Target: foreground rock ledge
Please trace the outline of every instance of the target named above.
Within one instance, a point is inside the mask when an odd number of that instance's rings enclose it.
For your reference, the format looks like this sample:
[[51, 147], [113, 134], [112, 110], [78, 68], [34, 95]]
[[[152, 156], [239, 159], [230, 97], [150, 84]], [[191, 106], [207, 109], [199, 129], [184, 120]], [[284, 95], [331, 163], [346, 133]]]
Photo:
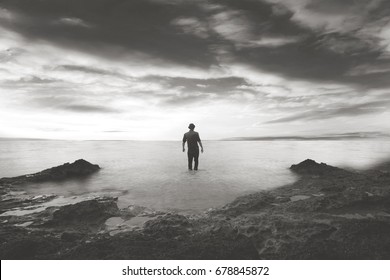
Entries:
[[154, 218], [144, 223], [142, 228], [110, 236], [103, 223], [106, 218], [120, 216], [124, 219], [131, 219], [143, 211], [128, 212], [118, 209], [114, 198], [102, 198], [63, 207], [54, 211], [46, 211], [45, 223], [39, 222], [39, 218], [29, 225], [21, 227], [12, 222], [13, 217], [0, 217], [0, 258], [5, 259], [189, 259], [390, 259], [390, 163], [384, 164], [363, 172], [352, 172], [310, 160], [306, 160], [290, 168], [300, 177], [295, 183], [270, 190], [243, 196], [224, 206], [199, 216], [180, 215], [176, 213], [160, 213]]

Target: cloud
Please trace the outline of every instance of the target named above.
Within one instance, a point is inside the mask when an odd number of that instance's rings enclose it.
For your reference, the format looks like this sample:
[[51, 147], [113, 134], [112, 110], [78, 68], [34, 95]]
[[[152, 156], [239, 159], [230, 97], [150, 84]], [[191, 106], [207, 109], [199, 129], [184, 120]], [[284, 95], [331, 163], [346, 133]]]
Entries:
[[80, 65], [60, 65], [55, 69], [60, 70], [73, 71], [77, 71], [91, 74], [104, 75], [117, 75], [119, 74], [109, 70], [92, 67]]
[[[129, 127], [128, 132], [118, 133], [118, 137], [158, 137], [147, 129], [158, 123], [160, 128], [154, 131], [162, 137], [167, 137], [168, 124], [179, 127], [178, 120], [196, 119], [208, 126], [224, 126], [223, 122], [228, 122], [232, 128], [222, 133], [250, 133], [252, 129], [268, 134], [286, 130], [304, 131], [316, 128], [319, 121], [332, 133], [364, 122], [374, 130], [390, 129], [383, 119], [389, 113], [380, 104], [388, 104], [390, 81], [388, 77], [390, 70], [389, 2], [377, 0], [362, 1], [310, 0], [199, 0], [195, 1], [173, 0], [168, 1], [158, 0], [109, 1], [103, 0], [70, 0], [14, 1], [8, 0], [0, 2], [0, 117], [6, 130], [12, 133], [39, 133], [46, 122], [52, 132], [49, 136], [54, 137], [54, 131], [72, 131], [66, 137], [82, 138], [89, 133], [99, 138], [95, 133], [105, 131], [122, 131], [124, 127]], [[207, 132], [216, 137], [220, 130], [211, 128]], [[343, 125], [334, 121], [334, 117], [343, 117]]]
[[[66, 3], [62, 0], [53, 1], [42, 1], [33, 5], [28, 0], [21, 0], [17, 7], [9, 0], [4, 6], [13, 19], [13, 24], [4, 25], [28, 38], [49, 40], [54, 43], [93, 54], [120, 60], [127, 59], [126, 54], [133, 58], [134, 51], [139, 56], [155, 57], [155, 64], [175, 63], [192, 67], [199, 67], [204, 69], [219, 68], [227, 62], [251, 64], [259, 69], [298, 79], [330, 80], [347, 83], [368, 83], [361, 79], [344, 79], [344, 75], [353, 67], [378, 58], [381, 54], [388, 38], [386, 28], [381, 27], [373, 36], [365, 28], [378, 26], [383, 17], [372, 17], [387, 5], [382, 1], [355, 1], [341, 4], [337, 1], [296, 0], [292, 1], [255, 1], [251, 0], [235, 1], [174, 1], [166, 2], [162, 1], [138, 0], [127, 2], [113, 1], [109, 3], [102, 1], [93, 1], [92, 10], [88, 5], [91, 0], [81, 2], [73, 1]], [[63, 23], [55, 26], [48, 24], [54, 18]], [[56, 8], [59, 3], [63, 3], [60, 9]], [[335, 24], [333, 18], [341, 19]], [[70, 33], [69, 25], [75, 27]], [[84, 28], [91, 24], [93, 28]], [[385, 80], [383, 87], [389, 84]], [[372, 77], [363, 77], [368, 80]], [[355, 18], [360, 20], [349, 20]]]
[[365, 37], [367, 38], [360, 37], [356, 37], [343, 34], [335, 33], [326, 33], [318, 38], [316, 42], [317, 46], [325, 50], [329, 50], [335, 53], [340, 54], [344, 54], [350, 56], [354, 56], [362, 54], [366, 55], [370, 53], [377, 53], [381, 50], [377, 39], [370, 36]]
[[351, 76], [361, 76], [375, 74], [389, 73], [390, 71], [390, 61], [375, 61], [373, 62], [359, 65], [349, 70], [347, 74]]
[[206, 24], [200, 20], [194, 17], [190, 17], [186, 18], [185, 17], [181, 17], [173, 20], [171, 21], [172, 25], [179, 27], [185, 33], [194, 35], [204, 39], [208, 38], [210, 36], [209, 31], [207, 24]]
[[29, 85], [32, 86], [36, 85], [38, 86], [43, 84], [44, 85], [59, 82], [59, 80], [48, 78], [40, 77], [33, 75], [28, 75], [30, 76], [25, 76], [20, 78], [20, 79], [15, 80], [11, 80], [3, 81], [3, 85], [7, 85], [11, 87], [24, 87]]
[[74, 18], [65, 17], [61, 18], [56, 21], [54, 21], [54, 24], [61, 24], [71, 26], [79, 26], [87, 28], [90, 28], [91, 26], [91, 25], [86, 23], [86, 22], [79, 18]]
[[225, 39], [238, 43], [246, 42], [252, 39], [253, 36], [252, 31], [252, 27], [251, 23], [244, 12], [238, 11], [231, 11], [223, 11], [217, 14], [213, 15], [212, 20], [211, 18], [211, 23], [213, 30]]
[[[106, 56], [111, 53], [112, 57], [122, 58], [125, 54], [134, 51], [154, 56], [176, 63], [199, 67], [208, 67], [215, 62], [207, 50], [208, 44], [201, 38], [184, 33], [178, 34], [176, 27], [170, 23], [179, 17], [194, 18], [195, 13], [202, 13], [201, 9], [195, 4], [183, 2], [179, 5], [172, 3], [166, 3], [144, 0], [124, 1], [114, 1], [110, 2], [90, 0], [81, 1], [41, 1], [33, 4], [29, 1], [22, 0], [16, 5], [11, 1], [1, 4], [11, 13], [17, 15], [15, 22], [2, 22], [5, 26], [29, 38], [47, 40], [60, 45]], [[54, 19], [60, 19], [60, 24], [50, 24]], [[118, 48], [120, 52], [112, 53], [112, 48]], [[93, 28], [84, 28], [87, 26], [93, 26]], [[68, 27], [72, 27], [71, 33]]]
[[65, 105], [56, 107], [64, 110], [82, 113], [114, 113], [119, 111], [117, 110], [109, 107], [103, 106], [83, 105]]
[[337, 104], [337, 108], [319, 109], [297, 114], [292, 116], [285, 117], [273, 120], [265, 122], [269, 124], [276, 123], [283, 123], [296, 121], [301, 120], [319, 120], [349, 116], [357, 116], [376, 113], [385, 111], [389, 111], [390, 100], [385, 100], [383, 101], [376, 101], [359, 104], [353, 105], [344, 104], [343, 106]]
[[143, 81], [152, 82], [156, 82], [161, 84], [167, 89], [173, 89], [178, 88], [182, 91], [187, 93], [196, 92], [194, 93], [202, 92], [219, 94], [223, 95], [227, 95], [231, 92], [237, 89], [241, 86], [248, 85], [248, 82], [244, 78], [240, 77], [233, 77], [235, 76], [217, 78], [201, 79], [195, 78], [177, 77], [155, 76], [147, 76], [141, 79]]
[[160, 103], [165, 104], [176, 106], [191, 105], [195, 106], [199, 105], [196, 103], [201, 102], [205, 102], [206, 99], [208, 103], [209, 102], [216, 97], [215, 94], [200, 93], [192, 94], [188, 94], [182, 93], [184, 94], [179, 94], [171, 96], [167, 96], [167, 97], [162, 99]]
[[244, 45], [251, 47], [277, 47], [290, 44], [297, 43], [302, 39], [301, 37], [297, 36], [295, 37], [264, 37], [256, 41], [249, 41]]
[[341, 33], [352, 31], [363, 24], [370, 14], [381, 6], [384, 1], [380, 0], [347, 0], [343, 1], [331, 0], [326, 1], [320, 0], [267, 0], [268, 2], [283, 5], [293, 12], [292, 20], [313, 29], [330, 31], [333, 32], [343, 32]]

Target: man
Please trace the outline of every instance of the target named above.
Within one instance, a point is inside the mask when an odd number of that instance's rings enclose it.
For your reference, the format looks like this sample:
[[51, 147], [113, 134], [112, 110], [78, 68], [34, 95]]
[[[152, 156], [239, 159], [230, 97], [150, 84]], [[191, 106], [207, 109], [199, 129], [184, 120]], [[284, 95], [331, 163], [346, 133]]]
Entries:
[[194, 131], [195, 125], [191, 123], [188, 128], [191, 130], [184, 134], [183, 139], [182, 148], [183, 146], [183, 152], [185, 152], [185, 142], [187, 142], [188, 150], [187, 154], [188, 156], [188, 169], [192, 171], [192, 161], [194, 160], [195, 165], [194, 166], [194, 170], [198, 170], [198, 163], [199, 151], [198, 142], [201, 148], [201, 152], [203, 153], [203, 148], [202, 143], [199, 136], [199, 133]]

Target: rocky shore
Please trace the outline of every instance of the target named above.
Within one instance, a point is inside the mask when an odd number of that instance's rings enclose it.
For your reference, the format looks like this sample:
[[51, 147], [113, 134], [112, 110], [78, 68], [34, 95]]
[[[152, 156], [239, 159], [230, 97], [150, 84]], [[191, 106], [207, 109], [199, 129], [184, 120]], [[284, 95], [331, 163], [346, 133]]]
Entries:
[[116, 197], [96, 197], [60, 206], [47, 206], [58, 197], [54, 195], [31, 196], [21, 191], [23, 186], [38, 182], [57, 181], [90, 176], [100, 168], [83, 159], [34, 174], [0, 179], [0, 259], [390, 259], [390, 163], [383, 164], [370, 170], [358, 172], [345, 170], [308, 159], [289, 168], [300, 177], [295, 183], [267, 191], [263, 191], [240, 197], [223, 207], [197, 215], [182, 215], [173, 212], [167, 213], [135, 205], [122, 209], [118, 209]]

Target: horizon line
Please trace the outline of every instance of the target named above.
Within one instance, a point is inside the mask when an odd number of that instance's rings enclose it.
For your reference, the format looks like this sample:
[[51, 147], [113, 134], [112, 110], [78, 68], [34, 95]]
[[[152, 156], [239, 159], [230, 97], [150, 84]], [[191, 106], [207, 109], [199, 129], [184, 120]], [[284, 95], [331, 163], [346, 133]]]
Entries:
[[[302, 141], [325, 140], [342, 140], [377, 139], [390, 138], [390, 134], [387, 134], [375, 132], [366, 132], [364, 133], [357, 133], [333, 134], [314, 136], [295, 136], [297, 135], [289, 136], [259, 136], [237, 137], [233, 137], [213, 139], [204, 139], [201, 141], [264, 141], [291, 140]], [[181, 140], [165, 139], [137, 139], [139, 140], [133, 139], [68, 139], [46, 138], [13, 137], [0, 137], [0, 141], [66, 141], [138, 141], [142, 142], [163, 141], [176, 141], [181, 142]]]

